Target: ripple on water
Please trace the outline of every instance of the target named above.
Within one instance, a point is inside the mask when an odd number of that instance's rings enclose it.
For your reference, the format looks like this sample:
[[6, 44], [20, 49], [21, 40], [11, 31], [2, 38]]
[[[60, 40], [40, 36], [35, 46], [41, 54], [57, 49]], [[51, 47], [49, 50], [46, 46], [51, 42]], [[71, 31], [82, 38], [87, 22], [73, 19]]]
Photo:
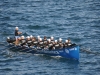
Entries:
[[12, 69], [10, 68], [4, 68], [0, 69], [2, 71], [12, 71]]
[[[68, 0], [64, 1], [66, 0], [61, 1], [55, 0], [47, 0], [43, 1], [39, 0], [20, 0], [22, 1], [14, 0], [0, 0], [0, 42], [0, 47], [2, 51], [0, 51], [0, 74], [3, 75], [14, 75], [16, 72], [16, 75], [33, 75], [31, 74], [46, 75], [71, 75], [75, 74], [76, 75], [99, 75], [100, 73], [100, 47], [100, 24], [99, 26], [100, 20], [100, 16], [99, 18], [100, 12], [100, 4], [99, 0], [75, 0], [77, 1]], [[5, 41], [6, 37], [9, 36], [13, 36], [14, 32], [13, 33], [15, 25], [16, 26], [18, 26], [20, 31], [22, 31], [24, 36], [32, 35], [36, 35], [34, 36], [40, 35], [42, 38], [44, 35], [48, 37], [53, 36], [57, 39], [60, 37], [64, 39], [64, 40], [70, 38], [72, 42], [74, 42], [79, 45], [85, 49], [82, 53], [82, 51], [80, 51], [80, 60], [79, 62], [67, 59], [61, 58], [56, 58], [45, 56], [38, 56], [25, 54], [16, 53], [16, 55], [12, 54], [14, 53], [7, 54], [6, 52], [2, 53], [3, 50], [2, 49], [5, 48], [6, 43], [5, 43], [1, 41]], [[3, 51], [8, 51], [7, 49]]]
[[50, 27], [49, 26], [45, 26], [33, 25], [35, 26], [31, 25], [28, 25], [27, 28], [32, 29], [38, 30], [42, 29], [46, 29]]

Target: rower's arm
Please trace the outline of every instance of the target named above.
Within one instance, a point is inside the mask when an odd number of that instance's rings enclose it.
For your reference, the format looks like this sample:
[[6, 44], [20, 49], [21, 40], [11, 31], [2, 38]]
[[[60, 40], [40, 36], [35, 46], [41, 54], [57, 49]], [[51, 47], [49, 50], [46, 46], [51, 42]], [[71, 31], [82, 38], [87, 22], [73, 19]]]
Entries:
[[18, 32], [18, 34], [22, 34], [22, 32]]

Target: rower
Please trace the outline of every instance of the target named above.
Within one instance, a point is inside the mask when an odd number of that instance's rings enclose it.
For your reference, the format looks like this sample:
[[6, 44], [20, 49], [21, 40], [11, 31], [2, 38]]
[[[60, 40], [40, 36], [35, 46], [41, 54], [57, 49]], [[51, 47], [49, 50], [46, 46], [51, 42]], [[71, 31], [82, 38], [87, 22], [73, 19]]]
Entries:
[[55, 45], [54, 43], [55, 49], [59, 49], [59, 44], [57, 40], [55, 40]]
[[44, 49], [50, 49], [50, 48], [52, 44], [50, 39], [46, 39], [48, 40], [44, 43]]
[[60, 37], [58, 42], [59, 44], [59, 48], [63, 48], [63, 46], [62, 39]]
[[32, 42], [29, 36], [27, 36], [26, 39], [27, 44], [30, 48]]
[[72, 44], [70, 39], [68, 39], [68, 46], [72, 46], [70, 45]]
[[49, 50], [52, 50], [53, 46], [53, 40], [51, 43], [51, 39], [48, 39], [48, 44]]
[[40, 36], [37, 36], [37, 40], [39, 43], [40, 37]]
[[39, 37], [41, 36], [37, 36], [37, 43], [38, 41], [37, 48], [40, 49], [41, 49], [41, 43], [40, 43], [42, 40], [43, 39]]
[[16, 37], [15, 45], [19, 44], [18, 43], [18, 38], [21, 33], [22, 35], [22, 32], [17, 31], [20, 29], [17, 27], [15, 27], [15, 39]]
[[47, 37], [45, 35], [43, 41], [43, 46], [45, 50], [48, 49], [48, 45], [46, 44], [48, 44]]
[[26, 46], [26, 41], [24, 36], [21, 36], [21, 46]]
[[30, 37], [31, 41], [33, 37], [31, 34]]
[[44, 50], [48, 50], [50, 48], [48, 46], [44, 46]]
[[20, 37], [18, 37], [18, 44], [16, 45], [20, 45], [21, 43], [22, 38]]
[[65, 40], [64, 47], [68, 47], [68, 40]]
[[38, 44], [39, 42], [39, 45], [42, 49], [43, 47], [43, 43], [42, 38], [40, 38]]
[[7, 42], [9, 43], [13, 43], [10, 41], [10, 37], [7, 37]]
[[52, 41], [52, 46], [48, 49], [52, 50], [55, 50], [55, 41]]
[[51, 47], [53, 45], [50, 39], [48, 39], [48, 46]]
[[45, 35], [43, 41], [47, 41], [47, 37]]
[[58, 43], [62, 43], [62, 39], [60, 37]]
[[43, 40], [44, 44], [47, 44], [47, 37], [45, 35]]
[[7, 37], [7, 42], [10, 44], [14, 43], [16, 40], [15, 38]]
[[33, 46], [37, 46], [38, 42], [36, 39], [36, 37], [33, 37], [32, 40], [32, 44]]
[[53, 41], [54, 43], [54, 37], [53, 36], [50, 38], [52, 43]]

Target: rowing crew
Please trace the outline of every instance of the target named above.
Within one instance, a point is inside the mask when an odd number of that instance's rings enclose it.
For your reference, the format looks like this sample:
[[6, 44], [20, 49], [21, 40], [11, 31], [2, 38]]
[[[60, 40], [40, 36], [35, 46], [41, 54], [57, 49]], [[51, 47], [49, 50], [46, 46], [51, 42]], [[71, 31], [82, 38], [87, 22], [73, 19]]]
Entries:
[[44, 36], [43, 40], [40, 36], [34, 37], [31, 35], [32, 36], [27, 36], [26, 38], [23, 36], [19, 37], [20, 34], [22, 34], [22, 32], [19, 32], [19, 28], [17, 27], [15, 27], [15, 39], [13, 38], [8, 37], [7, 40], [8, 43], [13, 43], [14, 45], [18, 45], [32, 47], [40, 48], [49, 49], [57, 49], [67, 47], [71, 45], [71, 41], [69, 39], [64, 41], [66, 42], [64, 43], [63, 43], [61, 38], [58, 39], [60, 40], [54, 40], [54, 37], [52, 37], [48, 39], [46, 38], [48, 37]]
[[[62, 48], [67, 47], [71, 45], [71, 43], [70, 39], [64, 41], [66, 42], [63, 43], [61, 38], [58, 39], [60, 40], [54, 40], [54, 37], [50, 37], [48, 40], [46, 36], [44, 36], [43, 40], [40, 36], [34, 37], [31, 35], [32, 36], [27, 36], [26, 38], [23, 36], [16, 38], [18, 39], [17, 42], [18, 42], [17, 45], [25, 46], [32, 47], [40, 48], [49, 49], [53, 50]], [[15, 44], [16, 39], [12, 39], [9, 37], [8, 36], [7, 41], [8, 43], [12, 43]]]

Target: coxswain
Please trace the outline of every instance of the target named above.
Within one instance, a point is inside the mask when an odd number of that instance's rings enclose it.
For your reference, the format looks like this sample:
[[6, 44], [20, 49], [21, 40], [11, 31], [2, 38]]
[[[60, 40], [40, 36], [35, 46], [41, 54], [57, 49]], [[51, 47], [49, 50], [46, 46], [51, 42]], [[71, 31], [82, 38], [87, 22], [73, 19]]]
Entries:
[[21, 33], [22, 35], [22, 32], [17, 31], [20, 29], [17, 27], [15, 27], [15, 39], [16, 37], [15, 45], [19, 44], [18, 43], [18, 38]]

